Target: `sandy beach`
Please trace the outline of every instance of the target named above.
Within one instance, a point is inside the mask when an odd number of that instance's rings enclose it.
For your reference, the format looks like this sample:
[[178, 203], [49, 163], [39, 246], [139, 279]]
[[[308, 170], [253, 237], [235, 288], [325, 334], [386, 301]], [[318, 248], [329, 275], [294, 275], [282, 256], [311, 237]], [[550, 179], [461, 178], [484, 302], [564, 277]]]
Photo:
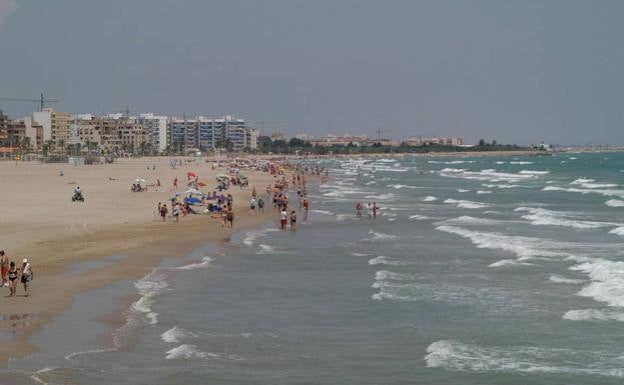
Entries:
[[[232, 229], [221, 227], [219, 220], [206, 215], [188, 215], [176, 223], [169, 219], [163, 224], [156, 215], [157, 202], [166, 202], [174, 191], [184, 191], [187, 171], [195, 172], [207, 186], [203, 191], [211, 191], [216, 175], [226, 172], [224, 167], [213, 168], [213, 162], [195, 161], [172, 169], [167, 158], [120, 159], [114, 164], [75, 167], [67, 164], [49, 164], [0, 162], [1, 198], [4, 204], [3, 214], [0, 218], [0, 246], [18, 266], [26, 256], [32, 264], [35, 274], [30, 297], [25, 297], [20, 283], [16, 297], [8, 297], [8, 288], [0, 298], [3, 318], [0, 322], [0, 332], [10, 333], [14, 338], [0, 342], [0, 362], [6, 364], [9, 357], [21, 357], [36, 351], [36, 347], [28, 342], [29, 335], [68, 307], [76, 293], [103, 287], [121, 279], [134, 279], [144, 276], [164, 257], [181, 256], [203, 243], [228, 241]], [[248, 203], [252, 187], [256, 187], [260, 196], [265, 196], [264, 189], [274, 178], [266, 173], [245, 171], [250, 181], [250, 187], [243, 189], [233, 185], [227, 192], [233, 195], [235, 212], [234, 231], [264, 223], [274, 217], [271, 210], [253, 216], [249, 214]], [[114, 264], [73, 275], [64, 274], [74, 263], [103, 258], [112, 255], [122, 255]], [[150, 186], [160, 179], [162, 187], [149, 186], [147, 192], [133, 193], [130, 189], [134, 178], [143, 178]], [[75, 186], [80, 186], [86, 198], [84, 203], [70, 201]], [[172, 181], [177, 177], [179, 189], [173, 189]]]

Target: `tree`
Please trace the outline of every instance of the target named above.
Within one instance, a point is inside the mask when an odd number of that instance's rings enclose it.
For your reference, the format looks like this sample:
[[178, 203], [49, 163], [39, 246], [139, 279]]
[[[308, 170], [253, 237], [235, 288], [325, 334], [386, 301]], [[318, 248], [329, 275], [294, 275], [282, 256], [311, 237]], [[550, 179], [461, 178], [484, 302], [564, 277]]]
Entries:
[[56, 142], [58, 148], [62, 149], [64, 153], [65, 152], [66, 154], [65, 144], [65, 140], [63, 139], [59, 139], [57, 143]]
[[478, 143], [479, 148], [480, 147], [484, 147], [486, 145], [484, 139], [480, 139]]
[[304, 146], [305, 142], [302, 140], [298, 138], [291, 138], [288, 143], [288, 146], [291, 147], [295, 147], [300, 148]]

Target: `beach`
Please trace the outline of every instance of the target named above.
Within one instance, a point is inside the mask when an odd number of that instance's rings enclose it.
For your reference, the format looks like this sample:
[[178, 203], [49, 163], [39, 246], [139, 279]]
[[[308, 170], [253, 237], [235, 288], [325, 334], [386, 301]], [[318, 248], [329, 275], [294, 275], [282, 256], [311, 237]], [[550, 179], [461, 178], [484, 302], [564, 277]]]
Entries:
[[[0, 362], [6, 363], [9, 357], [23, 357], [38, 349], [27, 340], [31, 333], [49, 322], [71, 304], [72, 297], [78, 293], [102, 287], [123, 279], [137, 279], [144, 276], [164, 257], [182, 256], [202, 243], [228, 241], [232, 229], [221, 227], [220, 220], [206, 215], [187, 215], [175, 224], [170, 218], [163, 224], [156, 214], [157, 202], [167, 202], [172, 192], [185, 190], [187, 178], [186, 172], [194, 172], [209, 186], [213, 187], [216, 175], [226, 172], [225, 166], [213, 168], [213, 162], [205, 163], [203, 158], [172, 168], [168, 158], [119, 159], [113, 164], [78, 166], [64, 164], [45, 164], [22, 162], [0, 162], [1, 198], [4, 204], [3, 214], [0, 219], [0, 246], [19, 267], [23, 258], [27, 257], [35, 273], [30, 296], [25, 298], [20, 284], [15, 298], [0, 295], [0, 305], [4, 316], [0, 324], [0, 331], [10, 333], [14, 338], [0, 342]], [[234, 229], [250, 228], [271, 219], [271, 209], [263, 214], [249, 215], [248, 203], [253, 185], [264, 195], [264, 189], [275, 179], [266, 173], [247, 171], [251, 186], [244, 189], [234, 186], [225, 192], [233, 194], [236, 219]], [[74, 264], [107, 257], [115, 255], [123, 256], [112, 264], [69, 276], [64, 274]], [[162, 187], [149, 186], [147, 192], [131, 192], [130, 188], [135, 178], [143, 178], [148, 186], [156, 183], [156, 179], [161, 179]], [[76, 185], [84, 191], [85, 202], [72, 202], [70, 198]], [[15, 322], [15, 315], [28, 315], [28, 322]], [[172, 183], [178, 177], [179, 188], [174, 190]]]
[[[624, 223], [620, 220], [624, 204], [624, 157], [621, 153], [565, 154], [542, 157], [523, 156], [419, 157], [330, 157], [295, 160], [306, 166], [328, 168], [330, 179], [307, 185], [311, 208], [306, 222], [297, 207], [295, 190], [289, 192], [292, 209], [300, 213], [296, 229], [279, 230], [276, 213], [268, 204], [265, 216], [246, 213], [250, 189], [231, 188], [238, 211], [233, 231], [201, 216], [181, 218], [180, 223], [160, 223], [152, 216], [153, 206], [138, 199], [125, 210], [146, 212], [115, 226], [115, 211], [98, 213], [111, 224], [85, 227], [94, 234], [71, 230], [71, 218], [63, 223], [69, 233], [58, 239], [16, 242], [13, 250], [28, 250], [36, 275], [31, 298], [2, 298], [5, 308], [0, 339], [9, 365], [0, 374], [0, 384], [172, 384], [365, 384], [396, 383], [449, 384], [620, 384], [624, 374], [621, 368], [622, 276]], [[145, 160], [123, 160], [109, 169], [131, 180], [144, 166]], [[171, 169], [165, 164], [167, 178], [190, 171], [212, 176], [212, 167]], [[264, 198], [263, 186], [276, 178], [245, 171]], [[356, 216], [355, 202], [378, 205], [379, 213]], [[126, 193], [119, 188], [110, 199], [132, 199], [152, 193]], [[81, 180], [87, 204], [95, 193]], [[95, 166], [86, 175], [100, 173], [106, 184], [110, 177]], [[58, 171], [52, 167], [48, 184], [57, 183]], [[34, 258], [54, 249], [48, 262]], [[22, 255], [7, 249], [15, 260]]]

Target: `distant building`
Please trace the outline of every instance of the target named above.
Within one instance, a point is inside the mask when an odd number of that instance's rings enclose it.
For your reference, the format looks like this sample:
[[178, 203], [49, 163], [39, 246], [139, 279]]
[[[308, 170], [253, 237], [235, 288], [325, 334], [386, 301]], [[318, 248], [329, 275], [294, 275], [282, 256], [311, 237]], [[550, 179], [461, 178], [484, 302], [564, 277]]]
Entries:
[[96, 147], [106, 154], [113, 153], [117, 154], [122, 152], [131, 153], [141, 153], [148, 152], [149, 148], [149, 134], [137, 120], [136, 118], [126, 116], [119, 114], [112, 114], [102, 117], [95, 116], [88, 114], [76, 115], [75, 120], [80, 141], [87, 150], [92, 150]]
[[367, 136], [363, 135], [326, 135], [321, 137], [307, 140], [309, 142], [313, 145], [317, 146], [321, 146], [325, 147], [337, 145], [343, 145], [366, 146], [372, 144]]
[[43, 127], [43, 142], [52, 141], [55, 148], [59, 149], [69, 144], [70, 132], [69, 126], [70, 122], [70, 114], [63, 112], [54, 111], [52, 108], [45, 108], [40, 111], [34, 112], [32, 118], [36, 122]]
[[235, 151], [242, 151], [245, 149], [249, 149], [253, 150], [257, 148], [257, 138], [259, 134], [257, 130], [246, 127], [245, 120], [236, 118], [230, 114], [219, 118], [211, 118], [200, 116], [193, 119], [186, 119], [174, 118], [169, 120], [167, 127], [167, 135], [168, 143], [172, 151], [181, 152], [198, 151], [212, 151], [222, 148], [229, 148]]
[[143, 114], [140, 114], [137, 121], [148, 134], [148, 141], [151, 149], [161, 153], [165, 151], [167, 147], [167, 124], [168, 118], [165, 116], [159, 116], [152, 113], [147, 113]]
[[271, 140], [275, 141], [276, 140], [280, 140], [287, 141], [288, 138], [287, 137], [283, 132], [275, 131], [277, 132], [273, 132], [269, 135], [271, 139]]
[[446, 137], [421, 137], [417, 138], [410, 138], [403, 141], [405, 143], [412, 146], [424, 146], [436, 144], [438, 145], [461, 146], [464, 144], [462, 138]]

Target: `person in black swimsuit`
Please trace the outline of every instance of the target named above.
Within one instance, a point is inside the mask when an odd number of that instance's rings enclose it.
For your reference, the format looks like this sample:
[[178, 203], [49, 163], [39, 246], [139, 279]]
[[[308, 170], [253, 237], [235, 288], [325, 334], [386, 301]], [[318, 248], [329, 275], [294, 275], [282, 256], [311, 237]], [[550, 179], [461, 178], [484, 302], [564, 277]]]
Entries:
[[16, 269], [15, 262], [11, 261], [9, 270], [8, 275], [9, 284], [10, 296], [15, 296], [16, 292], [16, 281], [18, 277], [18, 270]]

